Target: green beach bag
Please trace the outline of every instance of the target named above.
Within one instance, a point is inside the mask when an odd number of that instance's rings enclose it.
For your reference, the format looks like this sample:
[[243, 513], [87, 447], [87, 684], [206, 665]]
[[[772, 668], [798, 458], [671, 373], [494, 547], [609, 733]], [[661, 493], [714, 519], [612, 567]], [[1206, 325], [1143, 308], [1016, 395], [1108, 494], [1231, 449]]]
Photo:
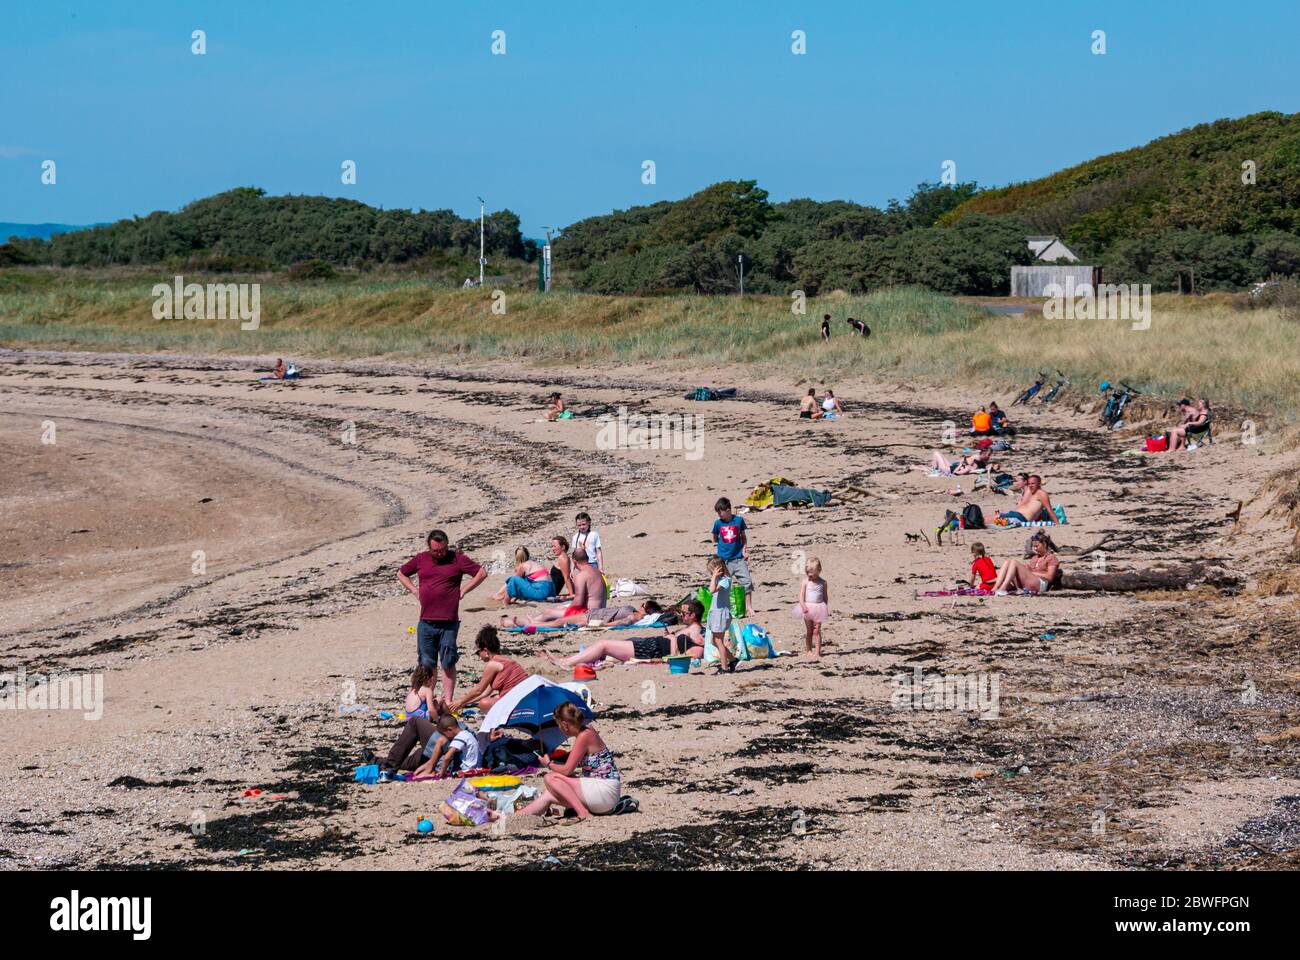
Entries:
[[731, 588], [730, 599], [730, 603], [732, 615], [737, 618], [742, 618], [746, 616], [746, 592], [744, 586], [736, 585]]
[[703, 605], [705, 617], [711, 609], [712, 595], [707, 587], [700, 587], [694, 598]]

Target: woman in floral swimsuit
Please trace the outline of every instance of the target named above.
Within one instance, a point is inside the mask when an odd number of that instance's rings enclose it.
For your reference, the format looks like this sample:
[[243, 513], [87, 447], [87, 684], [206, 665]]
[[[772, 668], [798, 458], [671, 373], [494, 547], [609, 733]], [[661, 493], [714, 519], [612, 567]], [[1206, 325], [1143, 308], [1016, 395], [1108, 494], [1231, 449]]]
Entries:
[[[561, 704], [554, 712], [555, 723], [567, 736], [575, 738], [566, 763], [552, 769], [544, 775], [545, 788], [535, 801], [518, 812], [522, 815], [543, 815], [554, 804], [573, 809], [579, 819], [612, 812], [618, 804], [621, 794], [621, 778], [612, 754], [595, 729], [588, 725], [581, 709], [572, 702]], [[551, 766], [548, 757], [542, 757], [540, 761], [544, 766]]]

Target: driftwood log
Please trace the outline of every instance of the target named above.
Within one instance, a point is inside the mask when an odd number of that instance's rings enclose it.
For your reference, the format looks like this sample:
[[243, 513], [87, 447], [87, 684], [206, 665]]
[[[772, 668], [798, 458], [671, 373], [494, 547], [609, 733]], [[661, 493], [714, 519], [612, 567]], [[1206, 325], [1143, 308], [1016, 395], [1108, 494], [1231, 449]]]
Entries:
[[1203, 584], [1215, 587], [1234, 587], [1240, 585], [1242, 578], [1221, 567], [1203, 563], [1188, 564], [1123, 572], [1095, 573], [1076, 571], [1063, 571], [1060, 582], [1060, 589], [1086, 591], [1129, 592], [1152, 590], [1180, 590]]

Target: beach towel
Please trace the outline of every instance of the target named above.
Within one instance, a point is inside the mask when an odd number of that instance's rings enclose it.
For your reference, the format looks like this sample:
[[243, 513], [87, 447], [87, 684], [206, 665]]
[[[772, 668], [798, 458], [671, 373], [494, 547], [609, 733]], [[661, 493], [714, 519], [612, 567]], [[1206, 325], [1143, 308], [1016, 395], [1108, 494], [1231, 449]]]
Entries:
[[666, 626], [676, 622], [676, 616], [666, 613], [648, 614], [632, 624], [617, 625], [604, 628], [612, 630], [643, 629], [650, 627]]
[[1063, 507], [1058, 505], [1053, 508], [1055, 519], [1049, 520], [1021, 521], [1015, 518], [999, 517], [994, 521], [997, 527], [1004, 529], [1019, 527], [1043, 527], [1061, 525], [1067, 525], [1068, 521]]
[[505, 627], [504, 631], [510, 633], [527, 633], [529, 634], [541, 632], [561, 632], [577, 630], [579, 625], [573, 624], [557, 626], [513, 626]]
[[792, 486], [794, 482], [787, 478], [780, 476], [773, 478], [755, 487], [745, 502], [747, 506], [761, 510], [773, 506], [773, 486], [778, 485]]
[[994, 591], [989, 589], [979, 588], [962, 587], [956, 589], [936, 591], [927, 591], [919, 595], [926, 598], [936, 598], [966, 596], [990, 596], [994, 595]]

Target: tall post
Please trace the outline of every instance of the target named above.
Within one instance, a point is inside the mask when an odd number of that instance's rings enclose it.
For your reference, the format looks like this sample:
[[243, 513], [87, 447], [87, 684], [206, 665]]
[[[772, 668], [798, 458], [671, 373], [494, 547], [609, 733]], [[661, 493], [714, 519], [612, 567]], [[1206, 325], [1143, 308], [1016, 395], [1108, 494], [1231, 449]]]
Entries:
[[479, 285], [482, 286], [484, 282], [485, 258], [485, 206], [483, 198], [479, 197], [480, 201], [480, 253], [479, 264], [480, 268]]
[[544, 292], [550, 292], [552, 284], [552, 236], [556, 228], [546, 228], [547, 240], [542, 256], [544, 273]]
[[744, 277], [743, 254], [738, 255], [739, 276], [740, 280], [739, 287], [739, 295], [743, 298], [744, 286]]

